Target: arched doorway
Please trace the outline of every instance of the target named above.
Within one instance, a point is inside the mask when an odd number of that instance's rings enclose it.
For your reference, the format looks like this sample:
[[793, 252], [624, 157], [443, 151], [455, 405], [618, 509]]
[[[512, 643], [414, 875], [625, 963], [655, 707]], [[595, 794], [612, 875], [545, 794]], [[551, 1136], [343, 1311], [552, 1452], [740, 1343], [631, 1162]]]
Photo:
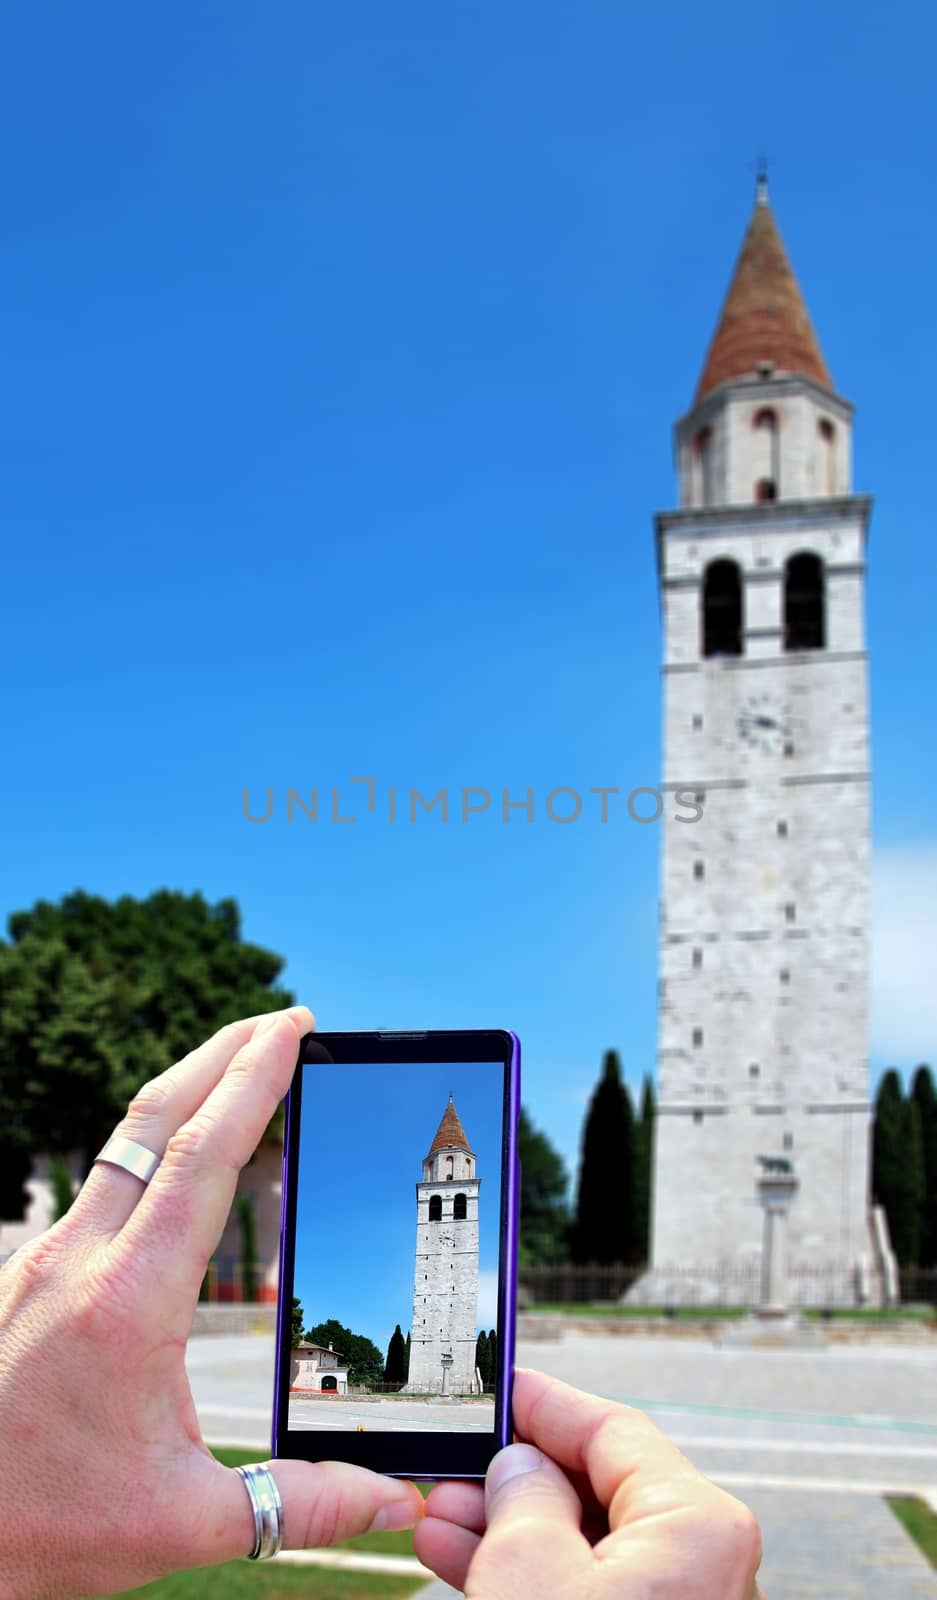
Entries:
[[321, 1382], [321, 1390], [324, 1392], [336, 1392], [338, 1387], [335, 1375], [323, 1375]]

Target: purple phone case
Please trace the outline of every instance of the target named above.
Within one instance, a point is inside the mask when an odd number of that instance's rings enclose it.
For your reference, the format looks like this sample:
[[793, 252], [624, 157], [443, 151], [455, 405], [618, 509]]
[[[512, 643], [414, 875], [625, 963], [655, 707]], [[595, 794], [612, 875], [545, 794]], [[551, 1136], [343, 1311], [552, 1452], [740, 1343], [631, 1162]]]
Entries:
[[[512, 1044], [507, 1083], [508, 1102], [505, 1200], [499, 1243], [502, 1266], [498, 1305], [499, 1365], [498, 1390], [500, 1425], [496, 1432], [497, 1448], [503, 1448], [513, 1440], [511, 1404], [516, 1342], [516, 1297], [520, 1192], [520, 1176], [517, 1147], [517, 1132], [520, 1104], [520, 1073], [521, 1047], [519, 1037], [506, 1029]], [[279, 1432], [279, 1398], [281, 1390], [281, 1352], [283, 1348], [283, 1324], [292, 1309], [283, 1293], [278, 1293], [276, 1325], [275, 1368], [272, 1431], [272, 1456], [276, 1455]], [[288, 1091], [285, 1101], [285, 1123], [280, 1230], [279, 1283], [283, 1284], [286, 1258], [287, 1158], [290, 1142], [292, 1094]], [[413, 1469], [407, 1475], [423, 1481], [442, 1481], [443, 1475]], [[477, 1030], [457, 1030], [469, 1033]]]

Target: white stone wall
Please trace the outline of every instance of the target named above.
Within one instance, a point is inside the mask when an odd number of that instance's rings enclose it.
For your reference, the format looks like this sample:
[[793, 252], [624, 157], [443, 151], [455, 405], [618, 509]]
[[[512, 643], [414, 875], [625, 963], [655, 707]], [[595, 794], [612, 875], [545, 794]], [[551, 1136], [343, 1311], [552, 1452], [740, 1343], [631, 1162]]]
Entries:
[[[795, 1297], [812, 1303], [853, 1298], [858, 1265], [866, 1251], [869, 1144], [867, 1029], [869, 906], [869, 744], [863, 609], [865, 500], [843, 497], [669, 514], [658, 519], [664, 619], [664, 783], [704, 795], [701, 821], [662, 823], [658, 1112], [651, 1257], [656, 1275], [724, 1277], [731, 1268], [749, 1277], [755, 1293], [763, 1221], [755, 1190], [758, 1154], [791, 1156], [800, 1181], [789, 1220], [788, 1257], [804, 1274]], [[821, 556], [827, 573], [827, 636], [824, 650], [783, 651], [783, 563], [798, 550]], [[743, 655], [701, 660], [700, 601], [704, 567], [719, 556], [736, 560], [744, 573]], [[779, 725], [751, 744], [740, 730], [761, 714]], [[810, 424], [804, 397], [792, 397], [792, 436], [800, 408]]]
[[[676, 448], [681, 507], [694, 508], [709, 505], [739, 505], [754, 502], [757, 481], [768, 476], [776, 481], [778, 500], [804, 499], [849, 494], [851, 484], [852, 406], [804, 377], [791, 376], [744, 380], [721, 386], [676, 425]], [[711, 436], [708, 479], [709, 495], [705, 497], [700, 442], [707, 429]], [[773, 441], [769, 430], [755, 426], [755, 419], [764, 410], [772, 411], [778, 421]], [[828, 443], [820, 433], [821, 421], [833, 428], [833, 439]]]
[[475, 1158], [471, 1153], [460, 1148], [446, 1148], [436, 1152], [423, 1163], [423, 1182], [440, 1182], [470, 1179], [475, 1176]]
[[[442, 1353], [451, 1353], [454, 1359], [446, 1382], [449, 1393], [469, 1393], [473, 1389], [477, 1327], [479, 1240], [478, 1215], [480, 1179], [422, 1182], [416, 1186], [417, 1220], [410, 1364], [407, 1390], [418, 1392], [442, 1390]], [[453, 1216], [455, 1196], [466, 1195], [466, 1219], [456, 1221]], [[442, 1202], [442, 1220], [429, 1221], [430, 1199], [438, 1195]]]
[[294, 1347], [291, 1354], [290, 1389], [322, 1391], [322, 1381], [325, 1376], [334, 1381], [334, 1388], [330, 1386], [328, 1392], [347, 1395], [349, 1368], [339, 1365], [337, 1356], [325, 1352], [307, 1351]]

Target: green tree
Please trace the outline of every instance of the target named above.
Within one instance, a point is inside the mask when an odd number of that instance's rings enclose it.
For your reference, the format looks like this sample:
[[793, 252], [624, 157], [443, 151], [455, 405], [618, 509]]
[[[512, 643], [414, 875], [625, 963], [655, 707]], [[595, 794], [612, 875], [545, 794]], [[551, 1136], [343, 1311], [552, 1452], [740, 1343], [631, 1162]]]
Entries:
[[78, 890], [57, 903], [45, 901], [9, 917], [9, 941], [0, 941], [0, 1172], [14, 1150], [82, 1151], [85, 1171], [141, 1082], [181, 1057], [226, 1021], [290, 1004], [292, 996], [276, 984], [284, 963], [280, 956], [242, 940], [238, 905], [230, 898], [211, 905], [200, 895], [161, 890], [141, 901], [126, 895], [112, 903]]
[[478, 1334], [476, 1343], [475, 1364], [484, 1387], [492, 1383], [491, 1353], [487, 1333], [483, 1331]]
[[[16, 1139], [8, 1124], [0, 1136], [0, 1243], [2, 1243], [2, 1225], [3, 1221], [18, 1222], [25, 1216], [29, 1198], [26, 1185], [32, 1170], [32, 1157], [27, 1146]], [[0, 1117], [0, 1129], [4, 1125]]]
[[922, 1267], [937, 1266], [937, 1092], [930, 1066], [923, 1063], [917, 1067], [912, 1080], [911, 1095], [918, 1108], [921, 1136], [923, 1172], [923, 1199], [919, 1261]]
[[656, 1111], [654, 1089], [650, 1076], [646, 1074], [643, 1083], [639, 1117], [634, 1126], [634, 1157], [633, 1170], [634, 1192], [633, 1208], [634, 1220], [633, 1253], [636, 1261], [643, 1263], [648, 1260], [650, 1247], [650, 1219], [653, 1155], [654, 1122]]
[[51, 1157], [49, 1174], [53, 1204], [53, 1221], [59, 1221], [68, 1211], [73, 1201], [75, 1192], [72, 1180], [66, 1161], [60, 1153]]
[[611, 1264], [633, 1260], [635, 1231], [633, 1181], [633, 1111], [616, 1050], [605, 1052], [602, 1076], [591, 1099], [584, 1126], [575, 1224], [573, 1230], [573, 1259], [580, 1263]]
[[521, 1107], [518, 1125], [518, 1152], [521, 1169], [520, 1201], [519, 1260], [521, 1269], [562, 1261], [568, 1259], [570, 1220], [567, 1201], [568, 1178], [563, 1161], [545, 1135], [534, 1126], [526, 1109]]
[[17, 1142], [24, 1140], [33, 1152], [44, 1148], [54, 1153], [76, 1148], [85, 1150], [85, 1171], [136, 1087], [129, 1065], [134, 1059], [128, 1043], [126, 1063], [109, 1023], [116, 998], [116, 978], [91, 967], [60, 938], [26, 935], [16, 944], [0, 944], [0, 1100], [17, 1102]]
[[921, 1120], [917, 1099], [905, 1097], [899, 1074], [890, 1068], [882, 1077], [876, 1099], [873, 1133], [873, 1196], [885, 1208], [892, 1244], [899, 1266], [915, 1266], [919, 1256], [925, 1183]]
[[894, 1225], [892, 1235], [896, 1256], [901, 1266], [917, 1266], [920, 1260], [925, 1192], [925, 1180], [921, 1121], [918, 1102], [909, 1096], [903, 1101], [901, 1119], [901, 1137], [905, 1155], [901, 1176], [902, 1181], [895, 1199]]
[[873, 1129], [873, 1153], [872, 1190], [874, 1199], [885, 1208], [887, 1214], [891, 1200], [897, 1186], [902, 1157], [900, 1146], [900, 1115], [903, 1096], [899, 1073], [893, 1068], [885, 1072], [880, 1081], [875, 1102]]
[[498, 1354], [498, 1340], [496, 1331], [493, 1327], [488, 1334], [488, 1345], [491, 1375], [491, 1383], [496, 1382]]
[[292, 1301], [291, 1322], [291, 1344], [295, 1347], [303, 1338], [304, 1311], [300, 1300], [294, 1296]]
[[317, 1324], [307, 1330], [305, 1337], [314, 1343], [327, 1347], [331, 1343], [336, 1351], [340, 1352], [349, 1368], [349, 1382], [358, 1385], [380, 1384], [383, 1380], [384, 1368], [384, 1357], [375, 1344], [365, 1336], [354, 1333], [333, 1318]]
[[408, 1329], [405, 1345], [405, 1375], [407, 1380], [409, 1380], [411, 1348], [411, 1334]]
[[383, 1381], [387, 1383], [405, 1383], [407, 1375], [407, 1358], [406, 1345], [398, 1322], [390, 1339], [383, 1374]]
[[244, 1302], [254, 1303], [257, 1298], [257, 1251], [255, 1209], [251, 1196], [245, 1193], [238, 1193], [235, 1200], [240, 1238], [242, 1291]]

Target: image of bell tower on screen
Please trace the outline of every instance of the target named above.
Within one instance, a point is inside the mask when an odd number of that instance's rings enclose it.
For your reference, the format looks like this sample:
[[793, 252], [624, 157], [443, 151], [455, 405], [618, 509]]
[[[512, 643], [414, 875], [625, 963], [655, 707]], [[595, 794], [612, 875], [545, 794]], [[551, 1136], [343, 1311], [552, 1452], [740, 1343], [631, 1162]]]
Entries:
[[422, 1165], [422, 1180], [416, 1184], [417, 1228], [410, 1366], [406, 1392], [455, 1394], [478, 1393], [480, 1386], [475, 1363], [479, 1260], [478, 1204], [480, 1181], [476, 1173], [476, 1161], [451, 1096]]

